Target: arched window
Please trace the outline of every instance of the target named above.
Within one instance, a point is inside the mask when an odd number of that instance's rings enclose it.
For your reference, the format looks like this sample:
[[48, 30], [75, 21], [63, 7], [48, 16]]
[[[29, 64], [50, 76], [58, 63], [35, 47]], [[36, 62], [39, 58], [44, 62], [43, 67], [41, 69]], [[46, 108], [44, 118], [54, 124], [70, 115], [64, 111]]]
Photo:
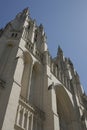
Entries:
[[14, 37], [14, 33], [12, 33], [11, 37]]
[[29, 86], [31, 85], [29, 85], [31, 81], [32, 69], [32, 63], [33, 61], [31, 56], [28, 52], [24, 52], [24, 67], [22, 79], [21, 84], [22, 84], [21, 91], [21, 97], [25, 100], [29, 100], [28, 98], [29, 92], [29, 88], [30, 90]]
[[30, 29], [30, 25], [28, 25], [28, 31]]
[[71, 101], [72, 99], [71, 100], [67, 92], [63, 86], [59, 85], [54, 87], [56, 88], [55, 89], [57, 101], [57, 112], [59, 116], [60, 128], [60, 130], [71, 130], [76, 127], [74, 127], [74, 126], [76, 122], [73, 123], [72, 125], [72, 123], [73, 119], [75, 122], [76, 119], [75, 111], [73, 103], [73, 101]]
[[40, 87], [42, 87], [41, 84], [41, 79], [42, 81], [41, 77], [40, 68], [40, 64], [37, 62], [36, 62], [33, 67], [32, 74], [31, 82], [30, 89], [29, 102], [34, 105], [36, 106], [40, 106], [41, 101], [41, 97], [40, 96], [42, 88]]

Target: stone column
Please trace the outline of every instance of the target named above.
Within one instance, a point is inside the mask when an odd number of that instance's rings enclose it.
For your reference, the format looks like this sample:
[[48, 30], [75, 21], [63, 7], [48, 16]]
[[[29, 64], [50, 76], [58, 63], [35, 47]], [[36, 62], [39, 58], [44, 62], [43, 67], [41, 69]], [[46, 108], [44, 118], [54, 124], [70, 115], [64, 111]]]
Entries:
[[33, 130], [33, 114], [31, 114], [31, 126], [30, 130]]
[[29, 99], [29, 94], [31, 82], [32, 72], [33, 64], [33, 60], [31, 56], [28, 52], [24, 52], [24, 69], [22, 79], [21, 83], [22, 81], [22, 86], [21, 93], [22, 99], [23, 97], [25, 102], [26, 100], [28, 103]]
[[16, 124], [19, 125], [20, 115], [21, 106], [19, 105], [18, 107], [16, 120]]
[[52, 100], [52, 108], [53, 114], [52, 112], [53, 116], [53, 120], [54, 130], [60, 130], [59, 117], [57, 111], [57, 101], [56, 94], [54, 89], [51, 90]]
[[54, 130], [60, 130], [59, 118], [58, 114], [55, 114], [54, 112]]
[[27, 89], [27, 101], [29, 101], [30, 89], [31, 81], [33, 68], [33, 63], [32, 63], [29, 69], [29, 79], [28, 77], [29, 82], [27, 83], [29, 83]]
[[33, 25], [32, 30], [31, 42], [34, 43], [34, 39], [35, 33], [35, 21], [33, 21]]
[[28, 112], [27, 121], [26, 126], [26, 130], [29, 130], [29, 120], [30, 112]]
[[22, 128], [24, 128], [24, 124], [25, 118], [25, 108], [23, 108], [23, 112], [22, 123]]
[[61, 82], [61, 71], [59, 69], [59, 79]]

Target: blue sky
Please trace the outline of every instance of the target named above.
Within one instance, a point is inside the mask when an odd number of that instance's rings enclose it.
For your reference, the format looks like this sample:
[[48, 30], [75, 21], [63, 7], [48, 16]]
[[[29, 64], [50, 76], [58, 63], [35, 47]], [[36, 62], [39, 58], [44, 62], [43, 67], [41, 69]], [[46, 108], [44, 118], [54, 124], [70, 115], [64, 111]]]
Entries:
[[22, 11], [24, 8], [29, 7], [30, 11], [30, 14], [33, 19], [36, 19], [38, 26], [41, 22], [43, 24], [47, 37], [47, 42], [50, 52], [53, 57], [56, 56], [57, 50], [58, 45], [60, 45], [64, 52], [64, 54], [66, 57], [70, 57], [73, 63], [75, 68], [79, 74], [82, 85], [83, 85], [86, 92], [87, 94], [87, 74], [86, 70], [87, 66], [87, 60], [86, 56], [87, 50], [87, 0], [1, 0], [0, 3], [0, 28], [4, 26], [5, 26], [5, 24], [14, 18], [17, 13]]

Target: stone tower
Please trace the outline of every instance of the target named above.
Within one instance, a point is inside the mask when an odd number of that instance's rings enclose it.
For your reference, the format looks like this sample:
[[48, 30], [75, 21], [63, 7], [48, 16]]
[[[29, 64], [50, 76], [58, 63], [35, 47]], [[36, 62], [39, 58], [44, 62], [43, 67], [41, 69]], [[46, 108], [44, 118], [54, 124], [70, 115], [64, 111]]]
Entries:
[[37, 26], [35, 20], [31, 19], [28, 8], [26, 8], [20, 13], [16, 15], [15, 19], [8, 23], [4, 28], [0, 30], [0, 130], [87, 130], [87, 97], [82, 88], [80, 82], [78, 73], [75, 70], [73, 64], [70, 59], [65, 57], [61, 48], [59, 46], [58, 49], [57, 56], [54, 58], [51, 57], [46, 43], [46, 35], [44, 29], [42, 25]]

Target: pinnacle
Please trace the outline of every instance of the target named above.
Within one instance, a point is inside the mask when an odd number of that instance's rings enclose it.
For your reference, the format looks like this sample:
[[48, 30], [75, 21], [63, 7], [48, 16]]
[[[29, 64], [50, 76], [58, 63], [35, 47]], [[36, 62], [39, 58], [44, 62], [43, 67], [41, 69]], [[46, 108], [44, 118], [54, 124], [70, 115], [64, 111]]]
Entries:
[[24, 14], [29, 15], [29, 8], [27, 6], [23, 11]]
[[63, 52], [60, 46], [58, 46], [57, 57], [59, 54], [63, 54]]

